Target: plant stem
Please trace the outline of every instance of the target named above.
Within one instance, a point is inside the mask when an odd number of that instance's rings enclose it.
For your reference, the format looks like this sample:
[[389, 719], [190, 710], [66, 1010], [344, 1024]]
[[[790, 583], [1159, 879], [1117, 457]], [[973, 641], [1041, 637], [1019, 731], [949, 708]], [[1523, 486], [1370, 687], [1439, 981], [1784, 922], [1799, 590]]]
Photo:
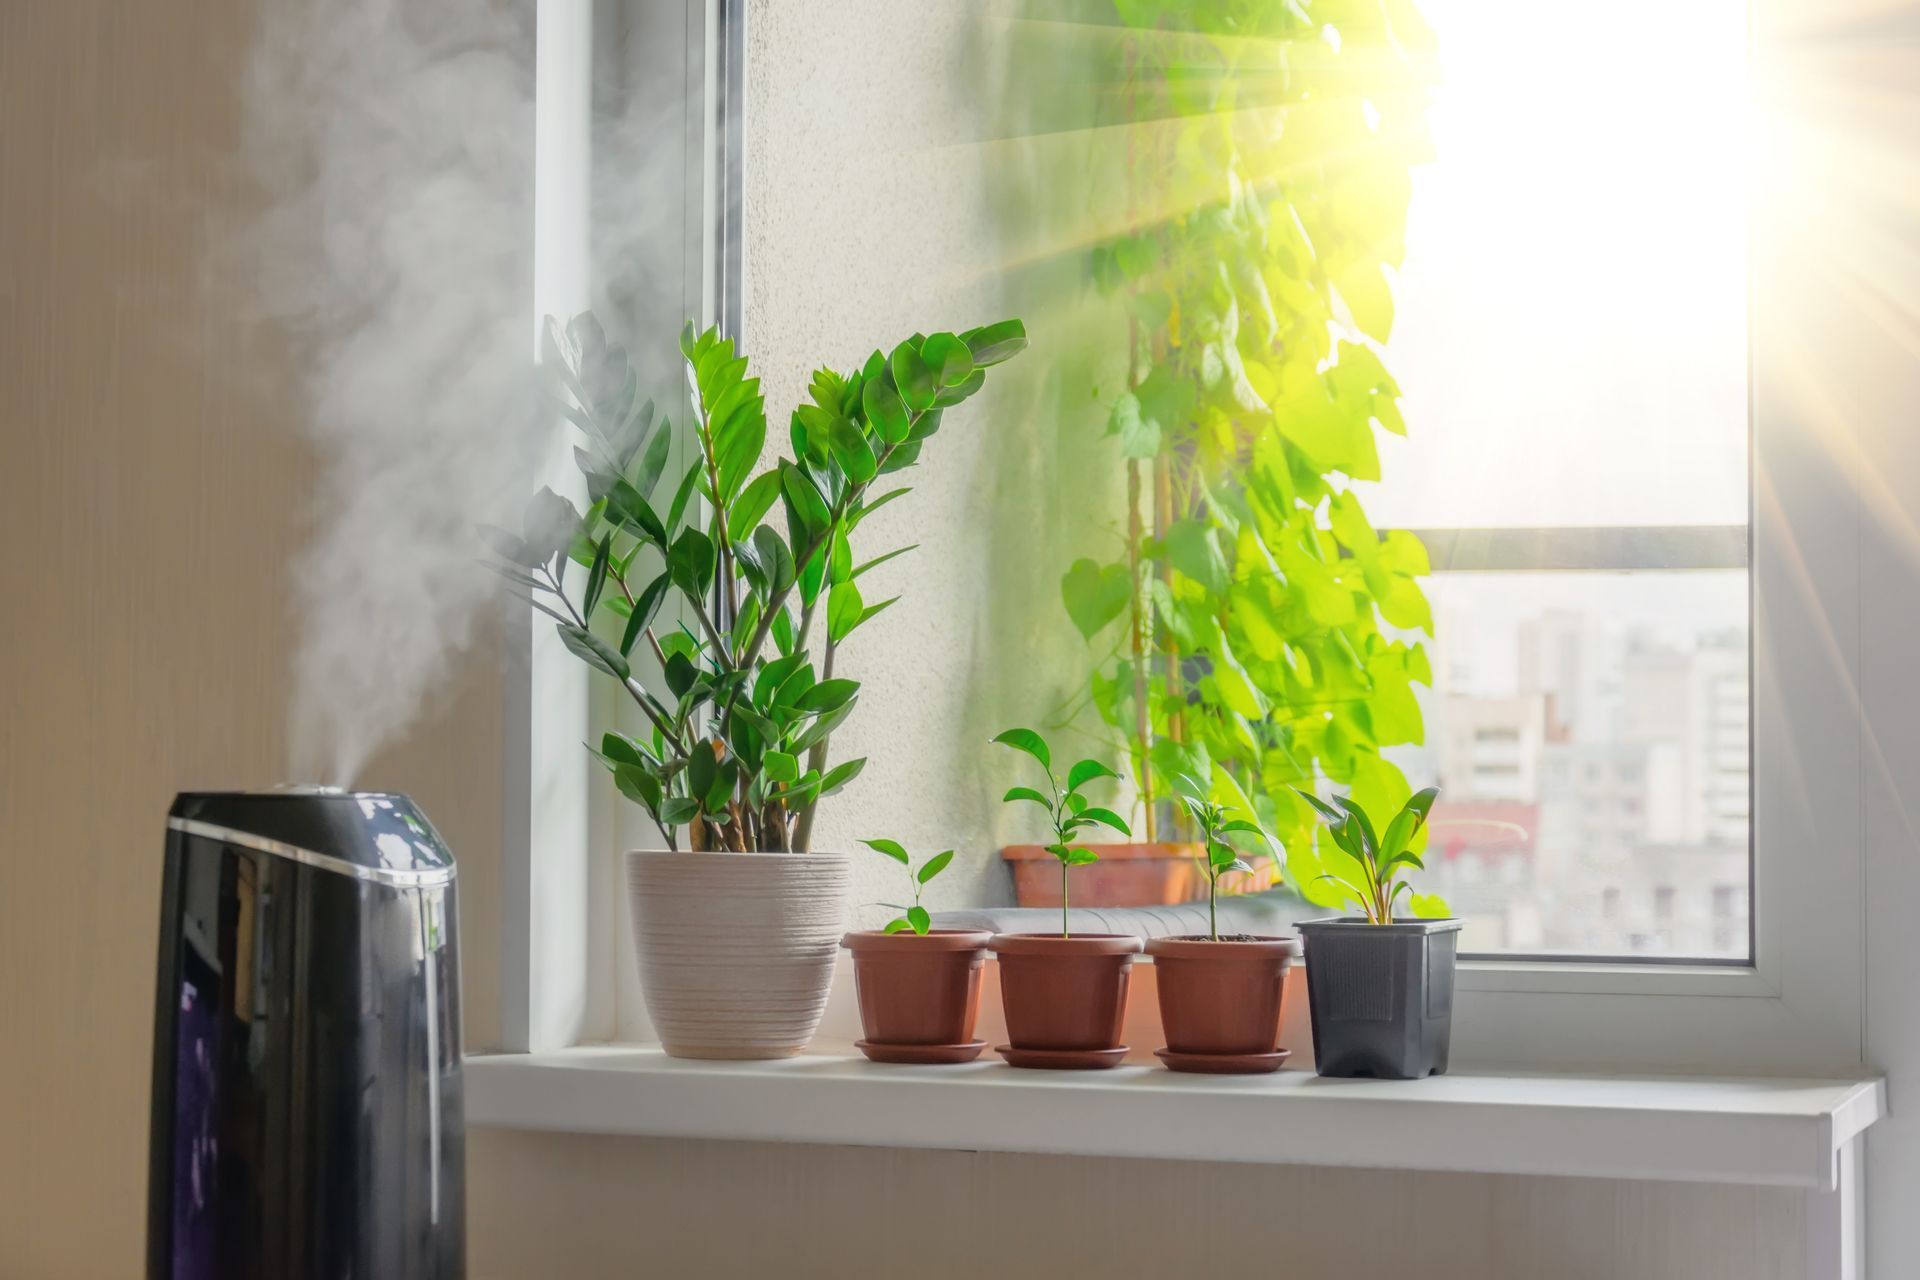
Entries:
[[[1157, 821], [1152, 767], [1144, 627], [1144, 587], [1141, 569], [1142, 523], [1140, 508], [1140, 460], [1130, 457], [1126, 463], [1128, 494], [1128, 531], [1127, 538], [1130, 592], [1130, 645], [1134, 706], [1134, 725], [1145, 841], [1155, 841]], [[1127, 117], [1125, 180], [1125, 216], [1129, 233], [1134, 229], [1136, 168], [1134, 127], [1136, 111], [1135, 84], [1137, 51], [1132, 33], [1128, 33], [1124, 55]], [[1136, 309], [1128, 308], [1128, 388], [1136, 391], [1139, 385], [1139, 321]], [[1138, 298], [1137, 284], [1130, 291]]]
[[[796, 850], [803, 852], [809, 851], [812, 827], [818, 804], [817, 799], [807, 804], [800, 812], [794, 826], [793, 841]], [[807, 760], [807, 769], [824, 773], [827, 759], [829, 735], [825, 735], [812, 745]], [[834, 661], [837, 646], [830, 639], [825, 649], [821, 677], [822, 681], [832, 678]]]
[[1064, 858], [1061, 862], [1062, 929], [1061, 934], [1063, 939], [1071, 938], [1068, 920], [1068, 874], [1071, 864]]
[[1209, 871], [1209, 908], [1210, 940], [1219, 941], [1219, 935], [1217, 921], [1217, 888], [1219, 873], [1210, 866]]

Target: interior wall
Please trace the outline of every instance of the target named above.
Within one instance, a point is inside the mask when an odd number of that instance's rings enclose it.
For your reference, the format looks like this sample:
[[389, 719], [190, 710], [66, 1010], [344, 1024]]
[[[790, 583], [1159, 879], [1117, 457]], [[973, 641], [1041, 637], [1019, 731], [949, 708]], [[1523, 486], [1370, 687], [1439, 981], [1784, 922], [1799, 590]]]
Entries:
[[[0, 606], [0, 1082], [0, 1274], [9, 1280], [122, 1279], [142, 1273], [150, 1031], [164, 816], [176, 790], [267, 786], [286, 780], [293, 558], [318, 470], [298, 434], [287, 357], [200, 277], [201, 249], [230, 225], [245, 196], [224, 161], [237, 136], [237, 91], [251, 0], [202, 0], [190, 6], [66, 0], [0, 4]], [[491, 938], [498, 915], [500, 692], [486, 646], [453, 663], [454, 681], [409, 745], [372, 763], [361, 783], [411, 792], [460, 856], [463, 923], [488, 941], [467, 951], [465, 1000], [471, 1040], [493, 1042], [497, 983]]]

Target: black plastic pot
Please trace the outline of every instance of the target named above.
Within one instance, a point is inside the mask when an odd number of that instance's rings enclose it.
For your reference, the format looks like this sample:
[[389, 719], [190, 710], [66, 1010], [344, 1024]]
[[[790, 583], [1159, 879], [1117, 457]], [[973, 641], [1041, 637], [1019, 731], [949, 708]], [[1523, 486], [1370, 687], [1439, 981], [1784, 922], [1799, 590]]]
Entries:
[[1297, 926], [1304, 942], [1316, 1067], [1321, 1076], [1412, 1079], [1445, 1072], [1448, 1066], [1458, 932], [1463, 926], [1458, 919], [1418, 920], [1377, 926], [1357, 917], [1302, 922]]

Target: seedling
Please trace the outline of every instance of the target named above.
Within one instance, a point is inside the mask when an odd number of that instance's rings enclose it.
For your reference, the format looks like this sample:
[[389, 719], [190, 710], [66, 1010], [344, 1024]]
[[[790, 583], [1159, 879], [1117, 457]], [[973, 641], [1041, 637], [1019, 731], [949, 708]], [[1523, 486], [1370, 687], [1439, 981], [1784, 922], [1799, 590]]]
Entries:
[[[1438, 788], [1427, 788], [1413, 795], [1380, 835], [1365, 810], [1346, 796], [1336, 796], [1330, 805], [1305, 790], [1295, 790], [1321, 814], [1336, 845], [1352, 858], [1359, 868], [1359, 882], [1329, 872], [1318, 878], [1332, 881], [1341, 888], [1351, 904], [1363, 911], [1369, 923], [1381, 925], [1393, 924], [1393, 907], [1399, 894], [1412, 888], [1408, 881], [1400, 878], [1408, 867], [1424, 870], [1424, 862], [1413, 846], [1424, 829], [1430, 810], [1438, 794]], [[1421, 910], [1422, 896], [1417, 894], [1409, 901], [1416, 915], [1427, 914]]]
[[1172, 784], [1201, 836], [1204, 850], [1204, 865], [1208, 880], [1209, 940], [1218, 941], [1217, 902], [1219, 881], [1224, 874], [1235, 871], [1250, 872], [1254, 870], [1225, 838], [1230, 834], [1249, 834], [1271, 843], [1271, 839], [1259, 825], [1241, 818], [1231, 818], [1224, 806], [1213, 803], [1206, 789], [1189, 775], [1182, 774], [1173, 776]]
[[888, 935], [909, 929], [917, 935], [927, 935], [931, 925], [930, 915], [921, 903], [922, 889], [950, 863], [954, 855], [954, 850], [943, 851], [927, 858], [916, 872], [912, 870], [910, 856], [902, 845], [890, 839], [881, 838], [860, 841], [874, 850], [896, 861], [908, 871], [913, 895], [913, 905], [883, 904], [905, 912], [902, 917], [894, 919], [883, 927]]
[[1052, 773], [1050, 749], [1042, 737], [1030, 729], [1014, 728], [997, 735], [992, 741], [1026, 753], [1041, 763], [1049, 787], [1046, 794], [1027, 786], [1015, 786], [1004, 793], [1003, 802], [1030, 801], [1046, 809], [1055, 839], [1045, 847], [1061, 864], [1062, 938], [1071, 936], [1068, 923], [1068, 870], [1073, 866], [1098, 862], [1098, 855], [1092, 849], [1072, 844], [1076, 833], [1098, 824], [1130, 836], [1129, 827], [1120, 816], [1108, 809], [1092, 805], [1079, 790], [1089, 783], [1102, 778], [1117, 778], [1121, 775], [1099, 761], [1084, 758], [1071, 767], [1064, 792]]

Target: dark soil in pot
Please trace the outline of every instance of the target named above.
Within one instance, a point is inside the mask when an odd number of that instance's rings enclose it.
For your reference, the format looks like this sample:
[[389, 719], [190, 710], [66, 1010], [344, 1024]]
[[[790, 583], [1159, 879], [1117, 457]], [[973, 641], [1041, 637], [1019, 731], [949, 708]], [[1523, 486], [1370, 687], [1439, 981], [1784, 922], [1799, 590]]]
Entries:
[[841, 940], [853, 957], [856, 989], [863, 1029], [862, 1052], [872, 1060], [892, 1062], [965, 1062], [977, 1057], [985, 1043], [973, 1039], [979, 1004], [982, 968], [991, 934], [983, 930], [934, 930], [928, 933], [867, 931], [849, 933]]
[[1215, 940], [1203, 937], [1156, 938], [1147, 944], [1147, 953], [1153, 957], [1157, 992], [1167, 1044], [1161, 1059], [1173, 1070], [1257, 1072], [1276, 1070], [1285, 1057], [1278, 1044], [1286, 972], [1301, 950], [1298, 940], [1288, 937], [1240, 937]]
[[1010, 1044], [997, 1050], [1013, 1065], [1061, 1068], [1089, 1068], [1115, 1065], [1127, 1052], [1120, 1040], [1131, 967], [1143, 944], [1131, 935], [1074, 935], [1003, 934], [994, 937], [990, 947], [999, 957], [1002, 998]]

